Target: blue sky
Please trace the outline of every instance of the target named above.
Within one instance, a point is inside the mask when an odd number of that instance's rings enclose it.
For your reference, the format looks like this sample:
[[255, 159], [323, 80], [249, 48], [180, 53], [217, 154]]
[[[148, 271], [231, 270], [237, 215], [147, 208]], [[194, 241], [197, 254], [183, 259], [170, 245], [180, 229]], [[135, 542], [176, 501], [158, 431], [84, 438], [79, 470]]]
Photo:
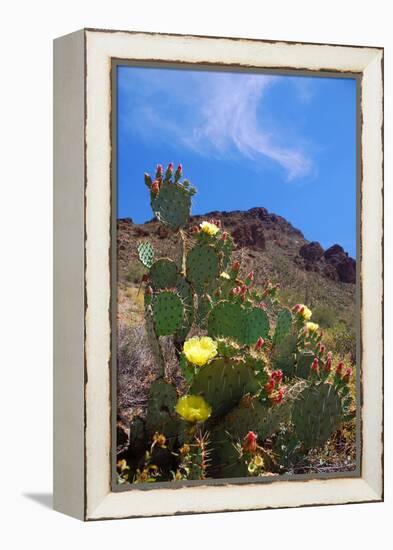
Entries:
[[346, 78], [270, 75], [252, 73], [146, 68], [125, 66], [118, 69], [118, 218], [130, 217], [138, 224], [152, 218], [147, 189], [142, 181], [144, 172], [154, 173], [156, 164], [182, 163], [184, 174], [199, 190], [193, 201], [193, 214], [201, 214], [214, 210], [245, 210], [259, 205], [284, 217], [304, 233], [306, 239], [318, 241], [326, 248], [335, 243], [341, 244], [352, 256], [356, 256], [356, 80]]

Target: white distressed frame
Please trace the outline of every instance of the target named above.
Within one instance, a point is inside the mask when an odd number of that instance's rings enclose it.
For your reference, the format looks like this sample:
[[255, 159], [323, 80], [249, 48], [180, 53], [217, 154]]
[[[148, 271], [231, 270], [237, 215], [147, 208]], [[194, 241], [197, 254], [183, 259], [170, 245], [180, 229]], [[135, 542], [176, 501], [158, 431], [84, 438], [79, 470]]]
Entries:
[[[55, 446], [55, 508], [85, 520], [238, 510], [379, 501], [383, 499], [383, 334], [382, 319], [383, 283], [383, 49], [377, 48], [274, 42], [240, 39], [86, 30], [57, 40], [58, 59], [67, 64], [67, 52], [74, 47], [69, 62], [71, 67], [80, 54], [85, 61], [85, 70], [80, 90], [85, 93], [85, 154], [83, 175], [79, 158], [74, 174], [85, 193], [85, 295], [84, 356], [86, 365], [73, 363], [73, 369], [68, 368], [66, 344], [59, 343], [55, 374], [62, 385], [70, 386], [66, 397], [58, 395], [60, 413], [55, 416], [55, 428], [65, 435], [66, 421], [61, 414], [64, 399], [73, 400], [74, 393], [78, 407], [74, 414], [73, 431], [68, 430], [61, 445]], [[190, 487], [111, 492], [110, 341], [110, 300], [111, 140], [110, 127], [111, 105], [111, 62], [113, 58], [123, 59], [195, 63], [223, 64], [270, 69], [353, 72], [362, 74], [361, 95], [362, 124], [361, 129], [362, 169], [361, 193], [362, 209], [361, 229], [362, 251], [361, 263], [362, 327], [362, 453], [361, 478], [316, 479], [304, 481], [280, 480], [268, 483], [216, 486], [201, 485]], [[75, 454], [80, 457], [82, 434], [85, 464], [77, 466], [68, 461], [64, 475], [64, 450], [69, 444], [79, 451]], [[77, 151], [70, 136], [69, 142], [57, 156], [67, 155], [68, 148], [77, 158]], [[55, 170], [55, 187], [67, 184], [67, 178]], [[81, 483], [78, 490], [68, 488], [66, 480], [76, 479]], [[81, 372], [85, 378], [82, 411], [80, 379]], [[65, 246], [66, 236], [58, 239], [58, 246]], [[83, 44], [82, 51], [75, 53], [76, 43]], [[79, 136], [80, 127], [75, 123], [75, 134]], [[58, 95], [68, 94], [66, 85]], [[66, 122], [60, 120], [58, 133]]]

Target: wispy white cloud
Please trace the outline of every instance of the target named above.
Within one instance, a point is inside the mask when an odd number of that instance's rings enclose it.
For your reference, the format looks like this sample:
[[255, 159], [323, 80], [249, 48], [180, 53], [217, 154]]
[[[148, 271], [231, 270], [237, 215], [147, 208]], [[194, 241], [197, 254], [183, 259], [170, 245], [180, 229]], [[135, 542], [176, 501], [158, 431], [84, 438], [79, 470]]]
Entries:
[[184, 146], [204, 156], [220, 158], [240, 155], [256, 163], [268, 161], [280, 166], [285, 172], [287, 181], [291, 181], [309, 175], [313, 169], [312, 159], [305, 149], [303, 140], [301, 146], [286, 142], [284, 132], [272, 127], [271, 122], [263, 119], [263, 101], [268, 90], [279, 83], [282, 77], [225, 73], [197, 73], [177, 72], [176, 77], [160, 78], [158, 71], [144, 74], [141, 69], [138, 74], [138, 78], [123, 80], [125, 98], [130, 90], [127, 112], [129, 129], [144, 139], [169, 140], [178, 146]]

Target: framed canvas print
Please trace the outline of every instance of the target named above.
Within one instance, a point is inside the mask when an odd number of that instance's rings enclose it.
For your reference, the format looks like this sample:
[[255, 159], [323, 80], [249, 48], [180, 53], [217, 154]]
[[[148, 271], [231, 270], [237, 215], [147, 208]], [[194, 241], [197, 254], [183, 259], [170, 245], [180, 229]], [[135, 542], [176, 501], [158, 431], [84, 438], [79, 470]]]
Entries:
[[382, 501], [383, 491], [383, 49], [379, 48], [84, 29], [54, 41], [55, 332], [54, 339], [54, 503], [56, 510], [86, 520]]

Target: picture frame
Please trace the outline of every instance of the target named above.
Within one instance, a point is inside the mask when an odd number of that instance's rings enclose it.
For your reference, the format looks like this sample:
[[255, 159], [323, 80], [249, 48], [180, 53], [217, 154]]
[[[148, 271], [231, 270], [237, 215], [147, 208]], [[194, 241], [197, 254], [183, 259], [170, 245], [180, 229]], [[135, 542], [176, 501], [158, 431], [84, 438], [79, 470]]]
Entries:
[[[167, 34], [84, 29], [54, 40], [54, 393], [54, 509], [84, 521], [123, 518], [369, 502], [383, 501], [383, 48]], [[361, 450], [360, 467], [355, 476], [278, 479], [264, 483], [231, 481], [186, 485], [114, 490], [113, 415], [113, 265], [116, 255], [113, 238], [116, 231], [114, 215], [114, 183], [115, 179], [113, 77], [116, 64], [128, 61], [144, 65], [150, 64], [243, 69], [289, 74], [352, 75], [359, 81], [358, 172], [358, 263], [361, 364], [358, 389], [361, 401], [359, 435]]]

